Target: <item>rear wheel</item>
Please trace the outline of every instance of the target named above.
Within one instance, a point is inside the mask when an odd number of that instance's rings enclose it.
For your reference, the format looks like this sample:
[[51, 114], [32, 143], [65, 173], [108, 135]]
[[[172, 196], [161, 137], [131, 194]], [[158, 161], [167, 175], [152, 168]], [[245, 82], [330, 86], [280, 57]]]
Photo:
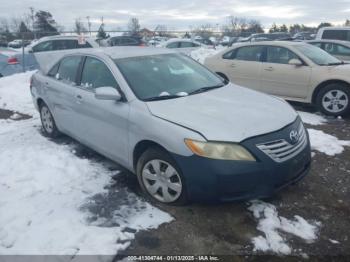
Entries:
[[321, 89], [316, 98], [316, 102], [318, 109], [322, 112], [327, 115], [336, 116], [344, 116], [350, 112], [350, 87], [345, 84], [341, 83], [333, 83], [327, 85]]
[[175, 162], [166, 151], [160, 148], [150, 148], [143, 153], [137, 163], [137, 175], [140, 186], [146, 195], [152, 200], [163, 203], [174, 205], [183, 205], [187, 203], [187, 193], [184, 179], [180, 171]]
[[51, 138], [55, 138], [59, 136], [60, 134], [59, 130], [58, 130], [53, 117], [48, 107], [45, 103], [42, 102], [40, 106], [40, 114], [42, 126], [44, 131], [45, 135]]

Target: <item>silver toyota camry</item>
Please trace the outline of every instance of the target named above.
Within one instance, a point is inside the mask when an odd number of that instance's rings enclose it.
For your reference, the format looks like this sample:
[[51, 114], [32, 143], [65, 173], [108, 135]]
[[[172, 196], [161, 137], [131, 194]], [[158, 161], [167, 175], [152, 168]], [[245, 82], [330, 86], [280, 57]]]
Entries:
[[295, 183], [306, 175], [310, 167], [311, 158], [308, 134], [296, 112], [283, 100], [241, 87], [228, 82], [187, 56], [159, 48], [126, 47], [121, 48], [86, 49], [47, 54], [37, 57], [41, 68], [31, 79], [31, 91], [34, 103], [40, 113], [43, 129], [48, 137], [54, 138], [63, 133], [75, 139], [103, 155], [117, 162], [137, 175], [141, 187], [147, 196], [156, 201], [172, 204], [183, 204], [189, 201], [226, 201], [267, 197], [288, 185]]

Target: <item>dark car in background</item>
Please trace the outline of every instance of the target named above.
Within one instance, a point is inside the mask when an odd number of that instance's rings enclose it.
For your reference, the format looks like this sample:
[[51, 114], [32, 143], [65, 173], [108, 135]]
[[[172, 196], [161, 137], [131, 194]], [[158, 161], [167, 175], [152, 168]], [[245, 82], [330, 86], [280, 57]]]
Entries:
[[142, 38], [134, 36], [113, 36], [115, 37], [110, 37], [107, 41], [108, 46], [145, 46], [145, 43], [142, 39]]
[[293, 39], [296, 40], [313, 40], [315, 37], [315, 33], [311, 32], [299, 32], [295, 34], [294, 33]]

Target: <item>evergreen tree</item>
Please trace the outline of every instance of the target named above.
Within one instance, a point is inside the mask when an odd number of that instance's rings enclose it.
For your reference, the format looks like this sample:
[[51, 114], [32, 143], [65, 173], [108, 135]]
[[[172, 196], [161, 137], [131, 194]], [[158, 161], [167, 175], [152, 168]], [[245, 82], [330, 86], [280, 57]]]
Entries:
[[54, 35], [58, 34], [57, 25], [50, 12], [39, 10], [41, 11], [37, 11], [35, 15], [35, 20], [34, 24], [35, 26], [35, 30], [38, 36], [41, 37], [50, 35]]
[[106, 39], [107, 37], [107, 35], [104, 29], [104, 24], [102, 23], [99, 28], [98, 31], [97, 38], [100, 39]]

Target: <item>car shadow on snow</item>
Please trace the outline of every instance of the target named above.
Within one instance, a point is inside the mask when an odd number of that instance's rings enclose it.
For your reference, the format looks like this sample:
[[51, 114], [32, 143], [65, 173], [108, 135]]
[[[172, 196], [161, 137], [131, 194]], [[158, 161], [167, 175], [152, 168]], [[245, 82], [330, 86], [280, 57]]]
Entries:
[[[139, 187], [136, 175], [127, 170], [115, 162], [110, 160], [66, 135], [63, 135], [53, 140], [49, 138], [52, 142], [61, 145], [66, 145], [71, 147], [74, 154], [81, 159], [86, 159], [94, 163], [97, 163], [103, 166], [106, 170], [107, 175], [111, 176], [111, 180], [104, 188], [106, 191], [100, 194], [95, 195], [87, 200], [87, 201], [81, 208], [81, 210], [86, 211], [90, 214], [88, 221], [90, 223], [96, 223], [100, 226], [105, 227], [118, 227], [120, 219], [125, 223], [129, 215], [142, 209], [146, 208], [144, 198], [142, 197], [141, 190]], [[124, 230], [128, 230], [133, 234], [134, 229], [127, 228]], [[40, 133], [45, 136], [41, 128]]]

